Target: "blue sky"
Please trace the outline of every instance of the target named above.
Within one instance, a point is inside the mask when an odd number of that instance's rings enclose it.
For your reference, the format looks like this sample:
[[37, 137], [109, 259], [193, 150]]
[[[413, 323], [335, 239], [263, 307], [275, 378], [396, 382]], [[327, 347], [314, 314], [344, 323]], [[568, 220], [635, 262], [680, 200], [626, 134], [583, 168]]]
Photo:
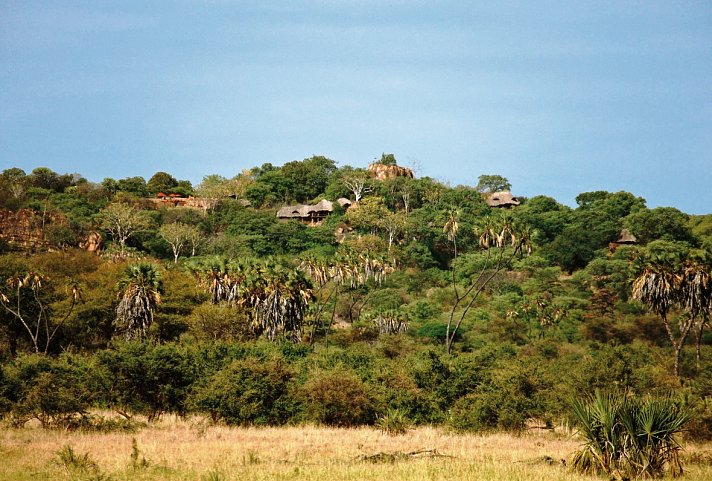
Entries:
[[712, 2], [628, 1], [469, 2], [465, 1], [137, 1], [0, 1], [0, 168], [47, 166], [59, 172], [80, 172], [91, 180], [141, 175], [147, 178], [160, 169], [196, 183], [206, 174], [235, 175], [245, 168], [268, 162], [278, 164], [323, 154], [343, 165], [365, 166], [382, 152], [394, 153], [401, 165], [415, 166], [417, 173], [452, 183], [474, 185], [482, 173], [508, 176], [517, 195], [545, 194], [571, 205], [577, 193], [594, 190], [629, 191], [646, 198], [650, 207], [673, 206], [690, 213], [712, 213]]

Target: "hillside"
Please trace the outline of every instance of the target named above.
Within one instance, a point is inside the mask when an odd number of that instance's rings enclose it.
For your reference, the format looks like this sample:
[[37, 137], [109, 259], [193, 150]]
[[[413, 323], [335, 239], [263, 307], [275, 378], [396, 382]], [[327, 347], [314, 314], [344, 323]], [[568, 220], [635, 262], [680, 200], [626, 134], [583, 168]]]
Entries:
[[711, 307], [712, 216], [690, 216], [672, 207], [649, 209], [633, 192], [581, 192], [574, 209], [544, 195], [523, 199], [501, 175], [482, 175], [474, 186], [449, 186], [388, 164], [369, 169], [341, 167], [323, 156], [277, 165], [264, 164], [230, 178], [208, 174], [197, 187], [161, 171], [148, 180], [136, 176], [93, 183], [81, 177], [39, 168], [29, 173], [10, 168], [0, 174], [0, 303], [0, 414], [18, 427], [35, 418], [48, 427], [101, 422], [81, 415], [89, 408], [109, 408], [129, 419], [138, 413], [153, 421], [168, 413], [201, 413], [230, 425], [275, 425], [309, 423], [342, 426], [371, 425], [385, 417], [406, 419], [409, 424], [442, 425], [463, 431], [522, 430], [532, 425], [551, 426], [570, 420], [571, 400], [599, 389], [625, 392], [632, 397], [675, 395], [694, 413], [687, 436], [706, 439], [712, 435], [712, 338], [707, 323]]

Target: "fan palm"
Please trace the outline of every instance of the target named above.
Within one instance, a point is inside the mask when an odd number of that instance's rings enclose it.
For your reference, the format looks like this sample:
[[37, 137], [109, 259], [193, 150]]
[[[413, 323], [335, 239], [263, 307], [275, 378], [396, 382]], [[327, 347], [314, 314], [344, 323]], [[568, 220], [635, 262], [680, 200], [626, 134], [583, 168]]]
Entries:
[[689, 333], [693, 323], [691, 318], [681, 321], [679, 327], [679, 336], [676, 336], [668, 319], [668, 314], [673, 307], [680, 300], [680, 288], [683, 278], [678, 274], [662, 266], [654, 265], [647, 265], [643, 271], [633, 282], [632, 297], [640, 301], [656, 314], [660, 316], [674, 349], [674, 373], [679, 379], [679, 364], [680, 354], [686, 338]]
[[141, 338], [145, 337], [153, 321], [154, 311], [161, 302], [162, 284], [158, 270], [153, 264], [143, 263], [127, 267], [122, 278], [118, 284], [120, 300], [116, 310], [115, 327], [124, 334], [127, 339]]
[[695, 332], [696, 344], [696, 360], [698, 370], [700, 363], [700, 348], [703, 331], [709, 320], [710, 313], [712, 310], [712, 283], [709, 270], [705, 265], [695, 263], [687, 266], [684, 270], [681, 280], [680, 293], [680, 302], [693, 320], [693, 328]]
[[457, 258], [457, 244], [456, 240], [459, 229], [459, 211], [455, 209], [451, 209], [448, 213], [448, 217], [445, 224], [444, 223], [443, 231], [446, 235], [449, 241], [453, 243], [454, 253], [454, 257]]
[[613, 475], [622, 479], [645, 477], [662, 477], [667, 466], [673, 476], [682, 475], [682, 469], [679, 456], [681, 448], [676, 437], [689, 419], [689, 414], [678, 403], [671, 399], [651, 399], [644, 401], [629, 399], [619, 395], [596, 391], [594, 396], [587, 400], [576, 400], [573, 405], [574, 416], [580, 434], [586, 442], [574, 456], [573, 468], [583, 473]]

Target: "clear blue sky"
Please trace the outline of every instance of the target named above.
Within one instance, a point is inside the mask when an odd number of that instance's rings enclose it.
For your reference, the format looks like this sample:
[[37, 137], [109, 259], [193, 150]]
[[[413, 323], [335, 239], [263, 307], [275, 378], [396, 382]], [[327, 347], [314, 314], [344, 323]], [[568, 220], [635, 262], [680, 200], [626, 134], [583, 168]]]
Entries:
[[417, 173], [453, 183], [474, 185], [482, 173], [508, 176], [517, 195], [547, 194], [569, 205], [578, 193], [591, 190], [630, 191], [647, 199], [649, 207], [673, 206], [690, 213], [712, 213], [712, 1], [542, 1], [270, 1], [0, 1], [0, 168], [48, 166], [59, 172], [80, 172], [91, 180], [141, 175], [147, 178], [160, 169], [195, 182], [211, 172], [233, 177], [242, 169], [267, 162], [277, 164], [323, 154], [343, 165], [365, 166], [382, 152], [394, 153], [401, 165], [416, 165]]

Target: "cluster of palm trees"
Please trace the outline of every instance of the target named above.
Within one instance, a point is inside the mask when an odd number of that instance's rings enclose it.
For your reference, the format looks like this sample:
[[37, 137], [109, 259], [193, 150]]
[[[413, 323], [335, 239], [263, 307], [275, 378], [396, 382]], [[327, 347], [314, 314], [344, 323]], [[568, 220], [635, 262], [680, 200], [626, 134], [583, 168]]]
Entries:
[[[712, 282], [710, 278], [710, 267], [703, 262], [697, 261], [688, 261], [677, 269], [668, 263], [648, 261], [633, 282], [632, 297], [640, 301], [661, 318], [674, 349], [674, 370], [676, 376], [680, 377], [680, 355], [688, 334], [694, 329], [696, 340], [697, 364], [699, 368], [701, 342], [703, 330], [707, 326], [712, 308]], [[676, 331], [669, 319], [669, 313], [680, 310], [680, 317]]]
[[408, 330], [408, 316], [406, 312], [400, 309], [388, 309], [384, 310], [379, 310], [373, 313], [369, 317], [369, 319], [373, 324], [380, 334], [396, 334], [400, 332], [404, 332]]
[[328, 260], [311, 256], [305, 257], [299, 267], [310, 276], [318, 286], [323, 286], [329, 282], [333, 282], [340, 285], [347, 285], [351, 288], [363, 286], [370, 280], [380, 285], [385, 280], [387, 276], [395, 271], [394, 263], [384, 256], [375, 256], [368, 253], [359, 253], [344, 249]]
[[296, 341], [301, 340], [303, 319], [305, 312], [314, 295], [311, 281], [299, 270], [284, 266], [272, 261], [247, 263], [233, 262], [223, 259], [216, 258], [191, 264], [190, 268], [195, 275], [199, 283], [210, 294], [212, 303], [222, 303], [244, 307], [250, 316], [253, 327], [258, 333], [263, 333], [268, 339], [273, 340], [282, 335]]

